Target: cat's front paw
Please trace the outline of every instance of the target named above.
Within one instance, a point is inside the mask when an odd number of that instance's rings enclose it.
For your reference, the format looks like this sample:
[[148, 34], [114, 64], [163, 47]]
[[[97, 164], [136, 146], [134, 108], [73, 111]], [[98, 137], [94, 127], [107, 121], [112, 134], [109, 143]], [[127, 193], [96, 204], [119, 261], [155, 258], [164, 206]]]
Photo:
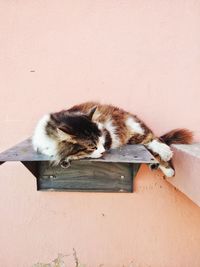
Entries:
[[35, 147], [34, 148], [34, 149], [37, 153], [49, 156], [49, 157], [53, 157], [55, 152], [53, 151], [48, 147], [43, 148]]

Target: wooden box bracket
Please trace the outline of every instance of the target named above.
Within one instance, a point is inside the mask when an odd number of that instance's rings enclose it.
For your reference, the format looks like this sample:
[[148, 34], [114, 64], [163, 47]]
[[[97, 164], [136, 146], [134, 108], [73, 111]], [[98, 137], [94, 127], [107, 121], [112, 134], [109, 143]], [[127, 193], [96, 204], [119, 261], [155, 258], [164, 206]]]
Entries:
[[103, 158], [95, 159], [87, 159], [75, 161], [72, 162], [70, 167], [66, 169], [59, 166], [52, 166], [50, 162], [52, 158], [35, 152], [32, 147], [31, 138], [24, 141], [0, 154], [0, 164], [9, 161], [19, 161], [36, 177], [37, 185], [37, 190], [50, 191], [74, 191], [97, 192], [133, 192], [133, 180], [138, 171], [141, 163], [151, 164], [149, 163], [156, 163], [155, 159], [143, 145], [127, 145], [120, 148], [111, 150], [105, 154]]

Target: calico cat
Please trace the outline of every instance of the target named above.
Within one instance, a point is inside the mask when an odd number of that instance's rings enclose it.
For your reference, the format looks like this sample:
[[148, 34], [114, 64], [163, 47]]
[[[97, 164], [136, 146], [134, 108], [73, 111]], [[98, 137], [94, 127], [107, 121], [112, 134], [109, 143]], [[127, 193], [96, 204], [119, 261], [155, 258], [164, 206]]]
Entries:
[[84, 158], [98, 158], [102, 156], [104, 152], [112, 148], [117, 148], [126, 144], [142, 144], [156, 157], [158, 164], [150, 165], [152, 169], [157, 167], [163, 172], [165, 176], [170, 177], [174, 176], [175, 172], [171, 162], [173, 154], [170, 145], [174, 143], [177, 144], [182, 143], [187, 144], [192, 142], [192, 133], [185, 129], [180, 129], [174, 130], [158, 138], [153, 133], [138, 117], [117, 107], [110, 105], [102, 105], [96, 102], [88, 102], [78, 105], [76, 105], [69, 109], [43, 116], [37, 125], [32, 140], [33, 148], [40, 153], [45, 154], [54, 158], [54, 164], [61, 164], [64, 168], [69, 161]]

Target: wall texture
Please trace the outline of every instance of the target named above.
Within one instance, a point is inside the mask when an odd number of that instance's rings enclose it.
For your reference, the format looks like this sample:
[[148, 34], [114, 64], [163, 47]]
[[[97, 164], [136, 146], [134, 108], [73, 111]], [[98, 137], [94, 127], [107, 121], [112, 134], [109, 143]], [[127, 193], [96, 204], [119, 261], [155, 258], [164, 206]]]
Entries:
[[[173, 128], [188, 127], [196, 133], [196, 140], [200, 140], [200, 118], [199, 114], [200, 84], [199, 66], [200, 58], [200, 0], [161, 1], [157, 0], [129, 1], [100, 1], [6, 0], [0, 0], [0, 108], [0, 145], [1, 151], [30, 136], [36, 122], [42, 114], [68, 107], [73, 104], [87, 100], [97, 100], [118, 105], [139, 115], [159, 135]], [[47, 262], [56, 257], [58, 253], [71, 255], [65, 258], [69, 267], [73, 266], [72, 248], [75, 248], [81, 261], [91, 267], [103, 266], [110, 267], [132, 266], [149, 267], [200, 267], [200, 209], [182, 194], [166, 182], [158, 172], [152, 173], [144, 165], [136, 177], [134, 194], [54, 193], [37, 192], [34, 177], [19, 163], [10, 163], [0, 166], [0, 265], [6, 267], [28, 267], [39, 261]]]

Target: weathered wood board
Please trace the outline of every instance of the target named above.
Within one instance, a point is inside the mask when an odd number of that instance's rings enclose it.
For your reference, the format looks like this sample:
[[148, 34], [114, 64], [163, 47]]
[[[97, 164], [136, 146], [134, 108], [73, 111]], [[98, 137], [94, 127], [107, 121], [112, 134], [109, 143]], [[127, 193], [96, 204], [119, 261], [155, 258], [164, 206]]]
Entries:
[[137, 171], [140, 164], [122, 163], [101, 162], [83, 161], [74, 161], [68, 169], [64, 169], [59, 167], [53, 167], [49, 165], [49, 162], [41, 162], [39, 174], [38, 187], [39, 190], [64, 191], [85, 191], [108, 192], [133, 192], [133, 177]]

